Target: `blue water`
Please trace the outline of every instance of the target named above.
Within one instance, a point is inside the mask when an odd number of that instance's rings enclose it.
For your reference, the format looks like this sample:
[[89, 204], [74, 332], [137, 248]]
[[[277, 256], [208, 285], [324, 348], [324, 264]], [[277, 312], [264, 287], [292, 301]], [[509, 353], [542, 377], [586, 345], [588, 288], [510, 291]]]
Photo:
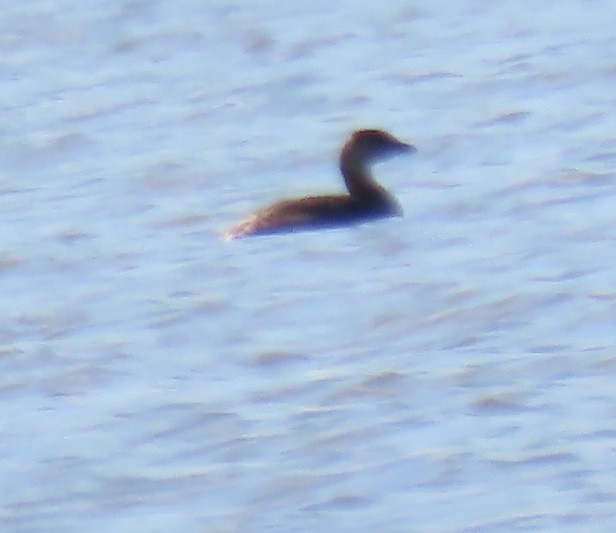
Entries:
[[[546, 2], [278, 2], [46, 1], [5, 4], [0, 22], [0, 295], [0, 529], [8, 531], [412, 531], [609, 530], [616, 525], [616, 111], [616, 4], [578, 0]], [[248, 212], [281, 197], [341, 190], [335, 157], [343, 140], [356, 127], [380, 127], [417, 146], [418, 154], [381, 164], [374, 171], [405, 207], [406, 217], [328, 231], [223, 242], [219, 235]]]

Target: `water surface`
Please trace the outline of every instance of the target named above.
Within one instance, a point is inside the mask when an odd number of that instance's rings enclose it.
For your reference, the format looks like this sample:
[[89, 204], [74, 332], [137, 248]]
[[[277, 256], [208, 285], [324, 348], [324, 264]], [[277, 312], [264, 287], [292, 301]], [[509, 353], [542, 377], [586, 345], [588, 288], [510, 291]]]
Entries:
[[[7, 4], [1, 20], [0, 205], [3, 220], [0, 253], [0, 523], [5, 530], [223, 531], [270, 530], [410, 531], [607, 530], [616, 523], [616, 404], [612, 387], [616, 373], [616, 219], [615, 6], [591, 1], [536, 2], [324, 2], [64, 2]], [[245, 213], [281, 197], [341, 190], [335, 158], [344, 138], [356, 127], [381, 127], [418, 146], [418, 154], [381, 164], [375, 171], [405, 207], [406, 217], [330, 231], [222, 242], [219, 234]]]

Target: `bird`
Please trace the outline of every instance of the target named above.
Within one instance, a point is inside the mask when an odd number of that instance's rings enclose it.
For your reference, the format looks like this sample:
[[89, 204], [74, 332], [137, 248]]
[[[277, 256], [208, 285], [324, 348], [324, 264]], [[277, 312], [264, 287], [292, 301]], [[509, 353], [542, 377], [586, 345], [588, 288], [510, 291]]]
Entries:
[[398, 139], [389, 133], [378, 129], [361, 129], [352, 133], [340, 151], [339, 166], [348, 194], [322, 195], [283, 200], [258, 210], [235, 225], [224, 234], [225, 241], [250, 236], [293, 232], [345, 226], [380, 218], [402, 216], [403, 211], [395, 197], [373, 179], [370, 167], [377, 162], [397, 154], [417, 152], [415, 147]]

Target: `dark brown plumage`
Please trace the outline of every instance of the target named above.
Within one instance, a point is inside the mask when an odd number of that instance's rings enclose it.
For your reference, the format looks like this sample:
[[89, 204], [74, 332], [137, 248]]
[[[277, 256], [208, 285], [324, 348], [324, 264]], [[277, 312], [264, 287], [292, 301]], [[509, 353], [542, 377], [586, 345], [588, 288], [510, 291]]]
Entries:
[[414, 147], [399, 140], [384, 131], [371, 129], [355, 131], [343, 147], [340, 158], [340, 168], [348, 193], [344, 195], [315, 196], [277, 202], [254, 213], [229, 230], [224, 237], [229, 240], [250, 235], [268, 234], [347, 225], [377, 218], [401, 216], [402, 210], [395, 198], [371, 178], [370, 164], [395, 154], [415, 151]]

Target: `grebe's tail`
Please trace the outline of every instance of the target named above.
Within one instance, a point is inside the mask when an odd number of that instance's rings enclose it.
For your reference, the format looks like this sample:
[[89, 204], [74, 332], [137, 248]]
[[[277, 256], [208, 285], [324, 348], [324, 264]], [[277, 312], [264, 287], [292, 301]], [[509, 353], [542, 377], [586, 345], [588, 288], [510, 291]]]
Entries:
[[230, 241], [244, 237], [248, 235], [254, 234], [257, 228], [258, 220], [256, 216], [252, 216], [237, 224], [231, 228], [223, 234], [223, 240]]

